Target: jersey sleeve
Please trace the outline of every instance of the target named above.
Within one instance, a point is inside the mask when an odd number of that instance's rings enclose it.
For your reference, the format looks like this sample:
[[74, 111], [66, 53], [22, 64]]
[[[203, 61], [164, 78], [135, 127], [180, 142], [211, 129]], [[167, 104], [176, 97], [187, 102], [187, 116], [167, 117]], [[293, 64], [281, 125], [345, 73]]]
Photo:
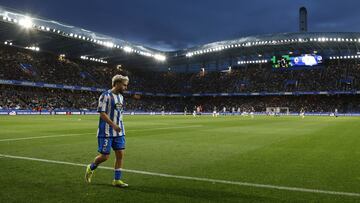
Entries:
[[109, 98], [106, 94], [102, 94], [99, 98], [98, 106], [97, 111], [98, 112], [106, 112], [106, 108], [109, 100]]

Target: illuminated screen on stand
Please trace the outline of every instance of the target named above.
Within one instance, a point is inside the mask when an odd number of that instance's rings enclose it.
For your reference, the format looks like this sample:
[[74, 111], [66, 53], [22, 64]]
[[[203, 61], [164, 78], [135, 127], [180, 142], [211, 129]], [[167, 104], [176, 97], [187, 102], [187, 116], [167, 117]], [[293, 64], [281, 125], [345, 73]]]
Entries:
[[317, 66], [321, 64], [323, 59], [321, 55], [309, 54], [304, 54], [306, 55], [296, 56], [285, 55], [279, 56], [273, 56], [271, 59], [272, 67], [278, 69], [298, 67], [310, 67]]

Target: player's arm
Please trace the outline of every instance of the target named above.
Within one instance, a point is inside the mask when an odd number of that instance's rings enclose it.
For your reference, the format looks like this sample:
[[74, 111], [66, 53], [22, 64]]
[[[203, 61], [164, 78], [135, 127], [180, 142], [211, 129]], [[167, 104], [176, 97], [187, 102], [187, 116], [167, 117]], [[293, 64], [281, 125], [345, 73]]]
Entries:
[[121, 128], [113, 122], [105, 112], [100, 112], [100, 118], [110, 125], [116, 132], [120, 132], [121, 130]]

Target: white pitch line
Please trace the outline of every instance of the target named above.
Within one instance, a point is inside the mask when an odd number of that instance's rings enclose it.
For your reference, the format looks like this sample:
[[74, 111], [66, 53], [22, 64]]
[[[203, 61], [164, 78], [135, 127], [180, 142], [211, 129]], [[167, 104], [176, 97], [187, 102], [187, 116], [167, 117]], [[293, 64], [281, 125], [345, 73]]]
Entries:
[[[4, 139], [0, 139], [0, 142], [15, 141], [25, 140], [38, 139], [50, 138], [61, 137], [69, 137], [83, 135], [94, 134], [94, 136], [96, 136], [96, 132], [92, 133], [88, 133], [70, 134], [63, 134], [44, 136], [29, 137], [21, 138], [14, 138]], [[160, 130], [173, 129], [186, 128], [201, 127], [201, 125], [195, 125], [191, 126], [185, 126], [173, 127], [155, 128], [143, 129], [127, 130], [128, 132], [139, 131], [147, 131]]]
[[[322, 190], [318, 189], [313, 189], [294, 187], [280, 186], [274, 185], [262, 184], [243, 182], [233, 181], [214, 179], [194, 177], [185, 176], [181, 176], [168, 174], [158, 173], [143, 171], [127, 169], [123, 169], [124, 172], [139, 174], [146, 175], [156, 176], [169, 178], [173, 178], [187, 180], [206, 182], [217, 183], [232, 185], [247, 186], [247, 187], [260, 188], [272, 189], [289, 191], [310, 193], [323, 194], [336, 195], [343, 196], [356, 197], [360, 197], [360, 193], [343, 192], [335, 191]], [[51, 160], [35, 158], [28, 157], [14, 156], [10, 155], [0, 154], [0, 157], [16, 159], [35, 161], [42, 162], [59, 164], [85, 167], [86, 164], [75, 163], [60, 161]], [[109, 170], [115, 170], [111, 167], [98, 166], [99, 168]]]
[[42, 136], [31, 137], [19, 138], [13, 138], [5, 139], [1, 139], [0, 142], [13, 141], [25, 140], [36, 139], [52, 138], [59, 137], [67, 137], [83, 135], [92, 134], [96, 135], [95, 134], [97, 133], [79, 133], [77, 134], [60, 134], [56, 135]]

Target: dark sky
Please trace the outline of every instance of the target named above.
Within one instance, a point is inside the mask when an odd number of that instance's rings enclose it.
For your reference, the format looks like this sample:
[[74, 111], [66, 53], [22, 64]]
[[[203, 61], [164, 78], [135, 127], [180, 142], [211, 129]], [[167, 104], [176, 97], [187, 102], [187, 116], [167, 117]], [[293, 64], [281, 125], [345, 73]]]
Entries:
[[299, 7], [304, 6], [308, 9], [308, 15], [309, 31], [316, 32], [326, 31], [353, 32], [360, 32], [360, 0], [354, 0], [233, 0], [110, 0], [62, 0], [58, 1], [46, 0], [0, 0], [0, 5], [61, 22], [132, 42], [142, 44], [146, 46], [163, 50], [174, 50], [186, 48], [211, 42], [238, 38], [250, 35], [287, 32], [298, 32], [298, 13]]

